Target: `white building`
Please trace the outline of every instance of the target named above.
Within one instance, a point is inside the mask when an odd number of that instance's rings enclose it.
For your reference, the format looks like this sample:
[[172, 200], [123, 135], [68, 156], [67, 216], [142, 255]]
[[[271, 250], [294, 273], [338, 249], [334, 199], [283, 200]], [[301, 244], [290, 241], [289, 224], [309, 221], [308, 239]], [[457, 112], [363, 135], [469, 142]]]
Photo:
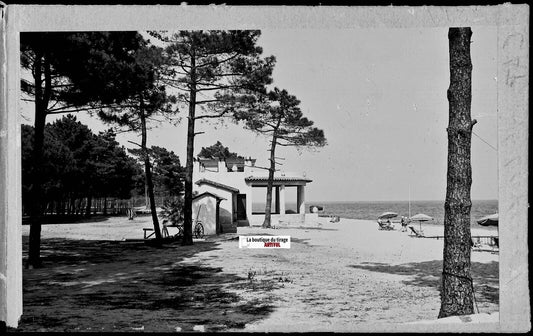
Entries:
[[[220, 232], [236, 232], [236, 226], [263, 225], [268, 173], [266, 169], [255, 167], [255, 159], [218, 159], [198, 157], [194, 162], [193, 179], [194, 183], [193, 190], [197, 192], [198, 201], [193, 200], [193, 215], [203, 221], [208, 219], [203, 214], [207, 213], [216, 214], [216, 208], [212, 208], [218, 201], [219, 207], [219, 214]], [[276, 225], [283, 223], [289, 225], [302, 225], [305, 221], [305, 188], [306, 184], [313, 181], [300, 174], [277, 172], [274, 177], [273, 186], [273, 195], [271, 224]], [[212, 230], [206, 230], [206, 234], [213, 234]], [[210, 197], [198, 197], [203, 194]], [[205, 200], [211, 197], [211, 202]]]

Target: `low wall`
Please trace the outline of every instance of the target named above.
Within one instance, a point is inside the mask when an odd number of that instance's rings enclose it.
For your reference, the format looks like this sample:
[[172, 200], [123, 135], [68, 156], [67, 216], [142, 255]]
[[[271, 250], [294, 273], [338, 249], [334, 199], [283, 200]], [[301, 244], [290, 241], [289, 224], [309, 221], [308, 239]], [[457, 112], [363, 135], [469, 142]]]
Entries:
[[[271, 214], [271, 226], [280, 226], [284, 225], [291, 226], [302, 226], [305, 222], [306, 214], [286, 214], [282, 215], [278, 214]], [[260, 226], [263, 224], [265, 216], [264, 214], [259, 214], [255, 215], [252, 215], [250, 219], [250, 226]], [[309, 216], [309, 214], [306, 215]]]

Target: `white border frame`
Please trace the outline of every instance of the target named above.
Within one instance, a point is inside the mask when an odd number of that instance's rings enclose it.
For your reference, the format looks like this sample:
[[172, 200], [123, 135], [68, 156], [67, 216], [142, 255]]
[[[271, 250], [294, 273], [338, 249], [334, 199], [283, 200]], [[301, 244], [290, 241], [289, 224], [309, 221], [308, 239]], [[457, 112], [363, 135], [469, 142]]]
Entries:
[[8, 7], [7, 20], [7, 104], [4, 109], [0, 103], [1, 136], [0, 141], [0, 181], [2, 185], [0, 192], [0, 220], [8, 224], [4, 227], [6, 235], [1, 240], [7, 247], [8, 280], [7, 301], [10, 308], [7, 313], [7, 325], [16, 326], [22, 310], [21, 232], [20, 171], [19, 63], [19, 31], [161, 30], [190, 29], [265, 29], [275, 27], [280, 29], [301, 28], [396, 28], [470, 26], [498, 26], [498, 146], [499, 210], [501, 223], [506, 223], [500, 229], [500, 323], [436, 323], [421, 325], [393, 325], [381, 324], [370, 327], [366, 326], [354, 331], [405, 331], [520, 332], [529, 331], [531, 326], [528, 281], [528, 247], [527, 243], [528, 197], [528, 135], [529, 41], [529, 6], [504, 4], [497, 6], [443, 7], [293, 7], [267, 6], [255, 7], [165, 5], [143, 6], [63, 6], [13, 5]]

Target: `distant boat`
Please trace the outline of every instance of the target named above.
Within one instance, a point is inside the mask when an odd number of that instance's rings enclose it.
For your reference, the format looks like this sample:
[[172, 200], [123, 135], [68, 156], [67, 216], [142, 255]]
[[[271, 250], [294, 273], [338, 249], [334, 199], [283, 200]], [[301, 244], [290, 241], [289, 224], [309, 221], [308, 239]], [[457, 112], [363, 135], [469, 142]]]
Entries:
[[477, 220], [477, 222], [479, 225], [486, 226], [499, 226], [499, 215], [498, 213], [490, 215], [486, 216], [485, 216]]

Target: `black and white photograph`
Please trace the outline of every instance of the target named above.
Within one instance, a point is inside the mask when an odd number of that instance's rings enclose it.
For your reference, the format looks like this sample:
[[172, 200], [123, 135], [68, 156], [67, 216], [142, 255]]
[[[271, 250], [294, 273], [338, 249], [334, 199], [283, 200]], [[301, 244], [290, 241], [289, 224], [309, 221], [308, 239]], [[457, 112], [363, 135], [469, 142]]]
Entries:
[[521, 5], [461, 7], [195, 6], [8, 6], [3, 8], [2, 41], [1, 168], [0, 319], [8, 332], [523, 332], [531, 330], [527, 255], [529, 6]]

